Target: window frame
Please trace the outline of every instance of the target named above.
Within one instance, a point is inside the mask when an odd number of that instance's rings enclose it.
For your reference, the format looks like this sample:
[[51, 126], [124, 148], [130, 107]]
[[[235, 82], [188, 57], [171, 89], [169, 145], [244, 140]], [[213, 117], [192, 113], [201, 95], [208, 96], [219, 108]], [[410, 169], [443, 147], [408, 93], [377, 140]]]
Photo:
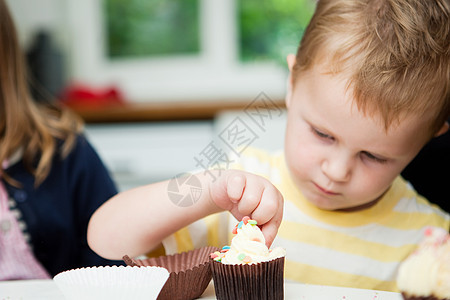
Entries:
[[216, 101], [251, 100], [263, 92], [273, 99], [282, 99], [285, 94], [287, 71], [281, 66], [274, 62], [243, 63], [239, 61], [237, 20], [235, 0], [199, 0], [200, 14], [200, 55], [177, 55], [142, 58], [107, 60], [105, 48], [105, 36], [103, 31], [102, 0], [78, 0], [68, 1], [67, 8], [70, 40], [69, 45], [69, 55], [70, 77], [73, 82], [87, 84], [94, 87], [117, 86], [124, 94], [129, 101], [138, 102], [181, 101]]

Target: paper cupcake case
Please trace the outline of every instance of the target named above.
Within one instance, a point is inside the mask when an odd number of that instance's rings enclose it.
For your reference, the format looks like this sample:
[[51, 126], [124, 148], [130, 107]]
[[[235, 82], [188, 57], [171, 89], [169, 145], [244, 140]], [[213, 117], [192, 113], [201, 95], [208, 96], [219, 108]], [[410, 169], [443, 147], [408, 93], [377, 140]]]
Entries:
[[66, 298], [70, 300], [75, 299], [117, 300], [126, 299], [156, 299], [163, 286], [169, 277], [169, 273], [166, 269], [159, 267], [150, 267], [142, 268], [127, 266], [107, 266], [103, 267], [96, 267], [80, 268], [62, 272], [56, 275], [53, 279]]
[[237, 265], [225, 264], [211, 260], [211, 265], [216, 296], [218, 300], [232, 299], [261, 300], [265, 299], [275, 300], [284, 298], [284, 256], [270, 261], [254, 264], [241, 264]]
[[157, 266], [166, 268], [170, 273], [169, 278], [162, 289], [157, 299], [160, 300], [188, 300], [197, 298], [201, 296], [207, 287], [212, 278], [209, 255], [213, 252], [219, 249], [215, 247], [205, 247], [194, 250], [177, 254], [145, 259], [134, 259], [124, 255], [123, 259], [128, 266]]
[[407, 295], [406, 293], [402, 293], [402, 296], [404, 300], [446, 300], [448, 299], [439, 298], [435, 296], [415, 296]]

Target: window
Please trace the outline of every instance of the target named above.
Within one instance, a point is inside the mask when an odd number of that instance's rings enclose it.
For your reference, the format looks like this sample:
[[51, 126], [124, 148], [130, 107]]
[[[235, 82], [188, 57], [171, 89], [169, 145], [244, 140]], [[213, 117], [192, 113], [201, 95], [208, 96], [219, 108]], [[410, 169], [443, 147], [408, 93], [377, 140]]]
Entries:
[[273, 60], [278, 62], [283, 66], [287, 54], [296, 52], [299, 42], [314, 11], [314, 3], [310, 0], [238, 0], [239, 41], [240, 57], [242, 61], [265, 60]]
[[75, 81], [87, 82], [92, 85], [105, 85], [116, 84], [131, 101], [210, 100], [223, 101], [252, 99], [262, 92], [274, 99], [284, 98], [287, 74], [287, 68], [284, 61], [287, 54], [295, 51], [302, 33], [312, 14], [315, 1], [311, 0], [118, 0], [79, 0], [68, 2], [68, 9], [72, 36], [71, 55], [72, 76]]
[[186, 0], [182, 1], [176, 0], [104, 0], [104, 20], [106, 36], [106, 44], [107, 56], [111, 59], [125, 57], [142, 57], [158, 55], [189, 54], [199, 53], [200, 49], [199, 34], [199, 8], [197, 0]]

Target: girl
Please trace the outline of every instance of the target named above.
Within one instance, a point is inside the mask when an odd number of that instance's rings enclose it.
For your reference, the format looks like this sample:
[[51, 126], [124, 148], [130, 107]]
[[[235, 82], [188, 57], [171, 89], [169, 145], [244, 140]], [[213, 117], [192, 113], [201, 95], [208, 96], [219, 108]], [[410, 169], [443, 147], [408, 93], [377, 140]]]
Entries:
[[87, 223], [94, 210], [117, 192], [116, 188], [107, 171], [94, 150], [81, 134], [82, 122], [68, 111], [51, 104], [37, 104], [31, 98], [26, 79], [25, 65], [18, 43], [16, 31], [11, 15], [4, 0], [0, 0], [0, 196], [0, 280], [48, 278], [64, 270], [72, 268], [113, 263], [98, 256], [88, 248], [86, 240]]

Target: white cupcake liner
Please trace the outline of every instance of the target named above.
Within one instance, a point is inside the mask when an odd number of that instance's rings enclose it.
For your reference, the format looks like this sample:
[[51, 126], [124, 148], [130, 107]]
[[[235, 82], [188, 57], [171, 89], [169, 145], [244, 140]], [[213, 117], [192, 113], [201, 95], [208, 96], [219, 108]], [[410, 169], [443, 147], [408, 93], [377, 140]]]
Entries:
[[169, 277], [169, 273], [165, 268], [157, 267], [141, 267], [119, 266], [106, 266], [104, 267], [92, 267], [75, 269], [59, 273], [53, 279], [66, 298], [70, 300], [74, 299], [94, 299], [98, 300], [105, 299], [111, 300], [128, 299], [156, 299], [162, 288]]

